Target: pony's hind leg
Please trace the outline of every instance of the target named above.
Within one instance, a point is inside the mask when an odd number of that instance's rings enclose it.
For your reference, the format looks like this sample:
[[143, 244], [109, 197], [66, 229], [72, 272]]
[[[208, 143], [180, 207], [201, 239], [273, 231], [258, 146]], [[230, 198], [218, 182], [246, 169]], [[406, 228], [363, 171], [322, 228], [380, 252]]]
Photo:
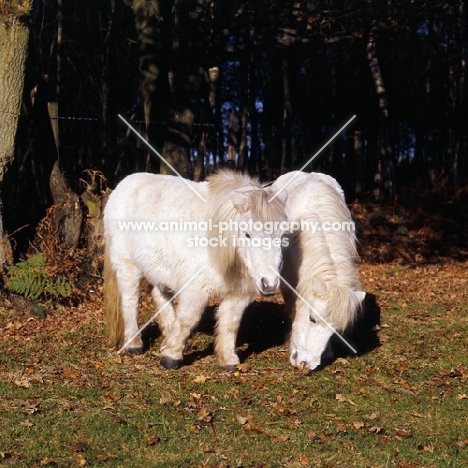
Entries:
[[236, 351], [236, 343], [237, 335], [242, 317], [245, 309], [251, 301], [251, 297], [230, 297], [223, 300], [220, 304], [217, 311], [217, 320], [215, 346], [215, 352], [220, 366], [224, 369], [230, 371], [235, 371], [240, 361]]
[[171, 323], [167, 323], [163, 333], [164, 337], [161, 347], [161, 365], [166, 368], [175, 369], [180, 367], [183, 361], [183, 353], [188, 337], [200, 320], [208, 300], [202, 296], [196, 297], [193, 291], [180, 296], [175, 318]]
[[140, 285], [142, 276], [139, 268], [128, 260], [122, 263], [123, 267], [116, 270], [116, 275], [121, 297], [121, 311], [124, 324], [124, 330], [123, 345], [126, 345], [126, 350], [132, 354], [141, 354], [143, 351], [143, 343], [140, 335], [138, 332], [138, 308], [140, 292]]
[[159, 328], [163, 337], [166, 337], [169, 329], [171, 325], [175, 320], [175, 311], [171, 299], [170, 295], [166, 293], [157, 286], [153, 286], [152, 293], [155, 309], [156, 314], [157, 312], [156, 318]]

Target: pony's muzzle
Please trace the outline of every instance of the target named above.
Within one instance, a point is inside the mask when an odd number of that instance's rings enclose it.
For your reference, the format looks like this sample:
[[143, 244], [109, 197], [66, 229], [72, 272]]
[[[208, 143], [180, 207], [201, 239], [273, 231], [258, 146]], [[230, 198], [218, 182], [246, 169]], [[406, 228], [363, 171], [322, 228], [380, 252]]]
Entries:
[[276, 293], [278, 290], [280, 283], [279, 277], [274, 278], [274, 279], [263, 277], [261, 280], [262, 289], [260, 291], [261, 294], [265, 296], [277, 294]]

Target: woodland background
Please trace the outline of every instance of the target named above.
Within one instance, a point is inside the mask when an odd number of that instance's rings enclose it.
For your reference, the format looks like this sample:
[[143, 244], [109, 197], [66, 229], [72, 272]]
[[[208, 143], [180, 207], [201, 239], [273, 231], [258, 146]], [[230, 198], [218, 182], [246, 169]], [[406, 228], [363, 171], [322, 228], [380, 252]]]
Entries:
[[55, 215], [69, 227], [59, 235], [74, 248], [83, 242], [82, 220], [100, 211], [99, 198], [127, 174], [138, 171], [171, 172], [118, 118], [119, 113], [130, 121], [181, 174], [199, 181], [218, 166], [234, 167], [270, 180], [282, 173], [302, 167], [321, 145], [355, 113], [357, 117], [306, 170], [321, 171], [336, 177], [345, 190], [348, 202], [408, 205], [412, 212], [423, 203], [439, 214], [453, 213], [457, 221], [451, 228], [461, 233], [466, 227], [466, 184], [468, 173], [468, 118], [466, 73], [468, 16], [463, 0], [449, 0], [243, 1], [183, 0], [171, 1], [119, 0], [1, 0], [0, 19], [5, 25], [13, 16], [29, 28], [22, 103], [17, 123], [14, 156], [7, 166], [1, 189], [4, 228], [19, 252], [27, 246], [39, 222], [51, 205], [79, 205], [79, 210]]
[[[48, 466], [269, 467], [302, 468], [315, 467], [430, 468], [467, 466], [467, 318], [468, 205], [467, 10], [463, 0], [222, 1], [213, 0], [0, 0], [0, 267], [0, 308], [0, 466]], [[121, 356], [106, 346], [102, 293], [102, 208], [108, 194], [125, 175], [137, 171], [169, 172], [119, 118], [119, 114], [131, 122], [180, 173], [199, 181], [218, 166], [234, 167], [270, 180], [287, 171], [300, 168], [354, 114], [354, 120], [305, 170], [328, 172], [342, 184], [356, 225], [361, 262], [357, 266], [367, 298], [362, 316], [352, 335], [360, 356], [342, 356], [309, 377], [289, 366], [282, 297], [255, 303], [245, 312], [238, 339], [242, 364], [236, 373], [220, 372], [213, 353], [213, 306], [187, 344], [185, 366], [175, 372], [158, 366], [160, 338], [157, 326], [148, 327], [148, 351], [140, 357]], [[154, 314], [149, 287], [142, 286], [141, 323]]]

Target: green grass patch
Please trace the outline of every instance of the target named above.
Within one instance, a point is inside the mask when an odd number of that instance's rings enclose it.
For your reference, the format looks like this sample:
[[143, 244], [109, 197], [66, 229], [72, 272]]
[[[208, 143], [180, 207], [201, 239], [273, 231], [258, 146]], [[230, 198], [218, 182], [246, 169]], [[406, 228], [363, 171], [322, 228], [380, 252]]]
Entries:
[[[213, 356], [212, 325], [205, 326], [191, 337], [187, 350], [187, 365], [176, 371], [165, 370], [159, 364], [159, 338], [157, 334], [145, 355], [138, 357], [119, 356], [106, 348], [102, 322], [91, 304], [70, 311], [56, 310], [43, 319], [25, 314], [14, 319], [11, 309], [0, 312], [5, 318], [0, 348], [0, 466], [208, 467], [453, 467], [468, 466], [468, 395], [467, 324], [463, 302], [446, 294], [426, 301], [414, 293], [395, 298], [389, 286], [382, 295], [380, 345], [360, 357], [342, 356], [321, 370], [308, 375], [289, 367], [287, 346], [278, 344], [272, 323], [280, 324], [274, 308], [263, 314], [257, 309], [241, 332], [240, 352], [245, 360], [237, 373], [228, 373], [219, 369]], [[382, 268], [381, 277], [404, 289], [413, 272], [395, 266], [396, 274], [391, 276]]]

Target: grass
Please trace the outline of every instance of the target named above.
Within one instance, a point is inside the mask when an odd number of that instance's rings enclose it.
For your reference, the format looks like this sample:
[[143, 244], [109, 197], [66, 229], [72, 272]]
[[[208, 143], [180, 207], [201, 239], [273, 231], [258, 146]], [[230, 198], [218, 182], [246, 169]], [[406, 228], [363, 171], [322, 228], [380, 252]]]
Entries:
[[174, 372], [159, 366], [158, 335], [146, 354], [140, 357], [121, 356], [105, 348], [99, 298], [73, 307], [56, 307], [44, 318], [32, 317], [27, 311], [14, 309], [5, 304], [0, 310], [0, 466], [204, 467], [453, 467], [468, 466], [468, 357], [466, 264], [412, 268], [399, 265], [361, 265], [361, 276], [366, 290], [376, 295], [380, 313], [379, 345], [358, 357], [344, 355], [311, 376], [289, 367], [287, 347], [281, 344], [281, 306], [274, 303], [260, 304], [250, 311], [240, 335], [240, 351], [244, 362], [236, 374], [219, 370], [212, 354], [213, 337], [209, 320], [193, 335], [187, 350], [187, 365]]

